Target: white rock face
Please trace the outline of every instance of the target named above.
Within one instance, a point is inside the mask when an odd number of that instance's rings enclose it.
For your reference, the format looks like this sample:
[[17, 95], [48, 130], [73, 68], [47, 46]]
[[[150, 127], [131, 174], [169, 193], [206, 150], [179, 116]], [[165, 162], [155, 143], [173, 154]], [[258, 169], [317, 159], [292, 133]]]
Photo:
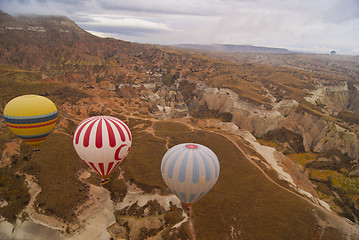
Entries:
[[9, 204], [6, 200], [2, 199], [0, 199], [0, 208], [7, 206]]
[[[71, 240], [79, 240], [86, 239], [90, 240], [101, 239], [110, 239], [110, 235], [107, 230], [109, 226], [116, 222], [114, 214], [115, 207], [110, 197], [109, 191], [102, 187], [96, 186], [92, 184], [89, 184], [89, 200], [80, 207], [77, 211], [76, 215], [81, 224], [77, 226], [76, 224], [71, 227], [77, 229], [68, 239]], [[84, 180], [91, 176], [90, 172], [84, 170], [79, 176], [80, 180]]]
[[314, 105], [323, 105], [327, 106], [324, 108], [322, 108], [327, 110], [329, 114], [331, 114], [333, 110], [337, 112], [338, 112], [345, 109], [349, 99], [348, 87], [346, 83], [343, 84], [338, 86], [339, 85], [334, 85], [326, 86], [322, 84], [317, 84], [316, 89], [310, 92], [311, 96], [304, 97], [306, 101], [310, 102]]
[[39, 224], [29, 221], [25, 221], [20, 223], [20, 224], [15, 226], [13, 234], [11, 239], [27, 239], [40, 240], [47, 239], [62, 240], [66, 239], [61, 233], [56, 230], [47, 227], [41, 224]]
[[9, 240], [7, 239], [12, 239], [13, 232], [14, 228], [13, 224], [12, 224], [4, 219], [0, 219], [0, 239]]
[[258, 153], [262, 155], [269, 164], [278, 174], [280, 179], [287, 181], [289, 183], [293, 186], [295, 186], [295, 184], [291, 176], [283, 170], [283, 168], [278, 165], [274, 154], [276, 151], [276, 149], [271, 147], [265, 146], [258, 143], [256, 139], [250, 132], [243, 130], [238, 130], [238, 134], [250, 143]]
[[278, 103], [275, 103], [274, 105], [274, 109], [278, 111], [281, 115], [286, 116], [288, 115], [294, 111], [297, 106], [298, 108], [299, 103], [297, 101], [292, 99], [293, 100], [282, 100]]

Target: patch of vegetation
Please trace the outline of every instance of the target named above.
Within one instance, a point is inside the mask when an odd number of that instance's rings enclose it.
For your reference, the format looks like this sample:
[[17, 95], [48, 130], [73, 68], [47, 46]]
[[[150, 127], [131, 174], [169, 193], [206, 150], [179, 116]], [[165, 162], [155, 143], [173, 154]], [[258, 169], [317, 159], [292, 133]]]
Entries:
[[73, 121], [69, 119], [67, 121], [68, 126], [65, 130], [65, 132], [71, 135], [71, 137], [74, 133], [78, 125], [78, 124]]
[[78, 205], [84, 202], [87, 198], [88, 190], [88, 186], [77, 178], [77, 174], [80, 170], [86, 168], [86, 166], [78, 156], [73, 147], [71, 137], [63, 134], [51, 133], [40, 147], [41, 151], [33, 153], [31, 157], [23, 171], [28, 174], [35, 176], [42, 190], [37, 197], [36, 203], [46, 214], [58, 217], [69, 223], [74, 218], [74, 211]]
[[163, 137], [166, 137], [166, 134], [169, 133], [183, 133], [190, 132], [190, 129], [184, 124], [176, 122], [166, 121], [162, 121], [158, 122], [155, 122], [154, 126], [155, 132], [156, 130], [156, 135]]
[[336, 117], [344, 121], [349, 123], [350, 124], [359, 124], [359, 113], [347, 111], [342, 111], [338, 113]]
[[[85, 98], [90, 96], [86, 93], [76, 88], [74, 88], [70, 86], [59, 84], [57, 88], [55, 88], [47, 93], [43, 94], [43, 96], [49, 96], [50, 98], [54, 98], [55, 103], [61, 104], [67, 101], [74, 105], [82, 98]], [[48, 89], [52, 89], [53, 88], [48, 86], [47, 85]]]
[[100, 83], [101, 81], [105, 80], [105, 77], [96, 76], [96, 83]]
[[339, 191], [340, 196], [340, 200], [339, 198], [335, 198], [336, 201], [335, 202], [338, 206], [342, 208], [343, 211], [340, 213], [339, 214], [355, 223], [356, 217], [357, 219], [359, 215], [359, 211], [356, 207], [352, 199], [353, 198], [351, 198], [347, 196], [343, 192]]
[[15, 223], [18, 215], [28, 204], [30, 200], [30, 195], [24, 181], [25, 177], [17, 173], [16, 174], [17, 167], [16, 165], [21, 163], [19, 162], [13, 166], [4, 168], [0, 168], [0, 203], [6, 205], [0, 208], [0, 216], [4, 216], [6, 220], [10, 222]]
[[165, 212], [164, 219], [166, 221], [166, 225], [168, 226], [172, 226], [179, 222], [181, 222], [184, 218], [182, 214], [183, 212], [183, 210], [175, 206], [176, 205], [171, 205], [170, 210]]
[[152, 122], [148, 120], [139, 119], [135, 118], [129, 118], [128, 126], [130, 129], [134, 129], [132, 128], [139, 125], [143, 125], [140, 130], [144, 130], [143, 129], [151, 126], [152, 124]]
[[213, 110], [208, 109], [206, 106], [202, 106], [197, 110], [193, 109], [191, 112], [191, 116], [195, 118], [206, 119], [218, 119], [223, 122], [231, 122], [233, 115], [232, 113], [219, 113], [219, 111]]
[[346, 174], [342, 173], [332, 170], [324, 170], [308, 169], [309, 173], [309, 177], [311, 181], [315, 182], [317, 186], [317, 190], [321, 191], [323, 193], [327, 196], [334, 196], [334, 192], [336, 196], [340, 196], [334, 198], [334, 203], [343, 210], [337, 213], [355, 222], [355, 217], [358, 218], [359, 216], [359, 210], [354, 203], [353, 199], [357, 199], [359, 195], [359, 178], [348, 177]]
[[341, 191], [347, 192], [349, 194], [359, 194], [359, 178], [357, 177], [348, 177], [345, 173], [341, 173], [333, 170], [324, 170], [308, 169], [310, 179], [315, 181], [319, 181], [327, 183], [328, 187], [335, 190], [343, 189]]
[[286, 155], [288, 157], [295, 161], [298, 164], [303, 167], [304, 167], [308, 164], [316, 160], [320, 155], [321, 154], [310, 152], [305, 152], [303, 153], [293, 153]]
[[194, 83], [192, 83], [186, 80], [184, 80], [179, 83], [179, 85], [178, 90], [180, 91], [183, 97], [186, 104], [189, 105], [190, 101], [192, 100], [194, 96], [196, 96], [194, 92], [195, 92], [196, 88], [196, 84]]
[[321, 237], [321, 239], [330, 240], [346, 240], [347, 238], [343, 233], [332, 227], [326, 227], [323, 231], [323, 233]]
[[62, 105], [65, 101], [69, 101], [74, 105], [79, 99], [89, 96], [86, 93], [76, 88], [72, 87], [65, 83], [61, 83], [41, 82], [41, 73], [37, 72], [21, 70], [16, 68], [0, 65], [0, 83], [2, 90], [0, 94], [0, 107], [3, 111], [3, 106], [12, 99], [19, 96], [27, 94], [34, 94], [41, 95], [47, 97], [53, 101], [57, 105]]
[[162, 239], [180, 240], [187, 239], [191, 239], [191, 237], [189, 232], [188, 222], [184, 223], [178, 228], [170, 228], [164, 229], [164, 230], [161, 234]]
[[[353, 159], [346, 154], [343, 154], [340, 150], [336, 149], [331, 149], [322, 154], [318, 157], [316, 161], [311, 162], [306, 165], [306, 168], [320, 169], [325, 170], [334, 170], [340, 172], [344, 170], [342, 169], [350, 169], [350, 162], [355, 159]], [[325, 161], [320, 159], [326, 159]]]
[[121, 167], [121, 163], [120, 166], [113, 171], [109, 177], [110, 181], [102, 186], [107, 189], [110, 193], [112, 201], [117, 202], [123, 200], [123, 199], [126, 195], [127, 191], [127, 187], [123, 180], [119, 179], [120, 172], [119, 168]]
[[172, 85], [178, 77], [178, 75], [174, 74], [176, 75], [171, 75], [169, 74], [167, 75], [162, 78], [162, 82], [164, 85], [169, 87], [172, 86]]
[[[25, 184], [25, 177], [22, 175], [21, 170], [25, 165], [26, 167], [27, 162], [31, 157], [31, 148], [26, 143], [22, 143], [20, 147], [20, 155], [14, 155], [11, 159], [11, 165], [4, 168], [0, 168], [0, 201], [6, 201], [6, 206], [0, 208], [0, 216], [4, 216], [7, 220], [13, 223], [15, 222], [18, 215], [26, 206], [30, 200], [30, 195], [27, 188]], [[13, 138], [16, 137], [5, 125], [1, 135], [0, 140], [1, 155], [4, 148], [5, 150], [5, 144]]]
[[[289, 153], [289, 152], [294, 153], [298, 153], [305, 152], [305, 150], [303, 144], [303, 139], [301, 135], [295, 133], [288, 129], [284, 128], [279, 128], [281, 129], [277, 129], [269, 131], [265, 134], [263, 138], [267, 140], [273, 141], [282, 146], [284, 152]], [[284, 146], [282, 145], [286, 144], [289, 146]]]
[[165, 146], [165, 141], [154, 137], [150, 134], [146, 132], [132, 132], [133, 141], [132, 143], [131, 150], [125, 160], [121, 163], [120, 167], [124, 172], [125, 178], [133, 182], [140, 187], [146, 192], [150, 192], [156, 188], [162, 190], [167, 191], [161, 175], [160, 168], [162, 158], [166, 151]]
[[317, 190], [326, 195], [327, 196], [333, 196], [333, 194], [329, 186], [331, 186], [331, 183], [323, 182], [317, 182]]

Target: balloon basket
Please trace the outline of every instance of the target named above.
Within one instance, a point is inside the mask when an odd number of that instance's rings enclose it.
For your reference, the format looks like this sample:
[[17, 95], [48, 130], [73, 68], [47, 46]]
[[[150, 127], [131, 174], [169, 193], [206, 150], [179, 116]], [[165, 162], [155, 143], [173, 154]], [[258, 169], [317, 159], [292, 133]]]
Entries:
[[182, 204], [184, 205], [184, 209], [187, 214], [189, 215], [190, 213], [190, 206], [192, 205], [188, 204]]
[[39, 148], [35, 148], [31, 151], [35, 152], [39, 152], [41, 150]]
[[109, 180], [107, 177], [106, 179], [102, 179], [100, 183], [102, 184], [100, 185], [103, 185], [109, 182]]

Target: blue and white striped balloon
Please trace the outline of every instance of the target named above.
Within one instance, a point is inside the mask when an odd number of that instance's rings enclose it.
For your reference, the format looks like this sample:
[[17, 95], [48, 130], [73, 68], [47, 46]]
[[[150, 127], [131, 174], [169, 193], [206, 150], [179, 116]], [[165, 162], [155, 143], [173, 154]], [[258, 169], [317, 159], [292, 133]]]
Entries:
[[175, 146], [168, 150], [162, 159], [161, 168], [162, 177], [169, 188], [184, 204], [188, 205], [192, 204], [202, 197], [213, 187], [217, 180], [219, 175], [220, 167], [218, 159], [214, 152], [205, 146], [199, 144], [189, 143], [184, 143]]

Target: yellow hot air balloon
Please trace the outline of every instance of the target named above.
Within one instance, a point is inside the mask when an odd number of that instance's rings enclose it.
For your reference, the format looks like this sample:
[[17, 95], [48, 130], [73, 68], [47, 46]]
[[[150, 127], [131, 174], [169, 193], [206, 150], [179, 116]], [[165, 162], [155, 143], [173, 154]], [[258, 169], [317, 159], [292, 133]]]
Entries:
[[11, 131], [25, 142], [36, 149], [45, 139], [49, 135], [53, 129], [56, 123], [57, 119], [57, 109], [55, 105], [52, 101], [45, 97], [37, 95], [24, 95], [15, 98], [9, 101], [5, 107], [3, 115], [6, 122]]

